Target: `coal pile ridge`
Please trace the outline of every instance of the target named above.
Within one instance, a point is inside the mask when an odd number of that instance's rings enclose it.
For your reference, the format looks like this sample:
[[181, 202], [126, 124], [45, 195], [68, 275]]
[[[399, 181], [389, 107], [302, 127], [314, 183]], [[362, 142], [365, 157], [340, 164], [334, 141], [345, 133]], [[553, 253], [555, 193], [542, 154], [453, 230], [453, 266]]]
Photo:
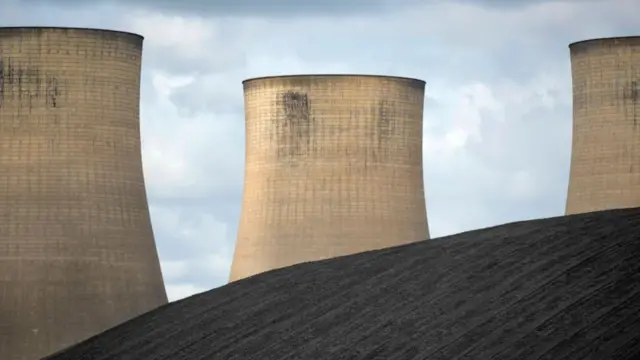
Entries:
[[624, 209], [514, 223], [412, 244], [285, 268], [258, 275], [161, 307], [47, 358], [51, 360], [140, 360], [261, 359], [427, 359], [431, 360], [490, 359], [546, 360], [569, 359], [640, 359], [640, 209]]

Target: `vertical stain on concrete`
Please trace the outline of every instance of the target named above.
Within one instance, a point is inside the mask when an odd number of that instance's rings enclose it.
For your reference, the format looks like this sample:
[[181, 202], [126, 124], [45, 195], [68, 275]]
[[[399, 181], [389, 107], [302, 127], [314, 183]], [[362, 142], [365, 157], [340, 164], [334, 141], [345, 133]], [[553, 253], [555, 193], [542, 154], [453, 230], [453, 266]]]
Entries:
[[393, 144], [393, 139], [397, 126], [396, 122], [399, 115], [396, 108], [397, 102], [382, 98], [376, 101], [372, 104], [370, 118], [376, 120], [371, 122], [369, 130], [372, 138], [368, 148], [367, 155], [365, 159], [365, 164], [383, 162], [388, 161], [390, 148]]
[[0, 58], [0, 107], [8, 106], [7, 102], [13, 102], [11, 106], [15, 107], [32, 109], [38, 106], [40, 101], [47, 108], [58, 108], [61, 106], [60, 97], [62, 95], [63, 89], [56, 74], [43, 72], [37, 65], [33, 65], [20, 60], [9, 57]]
[[377, 140], [378, 146], [383, 147], [386, 142], [390, 141], [395, 132], [397, 116], [396, 109], [396, 104], [385, 99], [377, 101], [378, 114], [377, 115]]
[[59, 97], [61, 94], [59, 84], [57, 77], [53, 76], [46, 76], [46, 83], [47, 84], [46, 91], [46, 99], [45, 101], [48, 107], [55, 108], [59, 106]]
[[581, 80], [583, 81], [577, 81], [573, 84], [572, 91], [572, 99], [573, 97], [572, 105], [574, 111], [580, 111], [584, 109], [587, 105], [586, 91], [588, 86], [587, 81]]
[[636, 80], [632, 80], [627, 82], [627, 86], [625, 86], [623, 94], [624, 101], [626, 104], [625, 109], [626, 109], [632, 112], [631, 116], [633, 119], [634, 126], [638, 126], [638, 118], [637, 109], [638, 101], [640, 97], [640, 83]]
[[0, 108], [2, 108], [4, 101], [5, 75], [4, 60], [0, 55]]
[[312, 143], [313, 120], [312, 120], [308, 95], [304, 92], [288, 91], [280, 94], [279, 105], [279, 113], [276, 119], [276, 132], [279, 138], [277, 152], [278, 158], [294, 163], [309, 154]]
[[377, 129], [376, 133], [378, 146], [382, 146], [382, 143], [389, 138], [390, 130], [393, 119], [392, 113], [390, 115], [391, 108], [388, 103], [384, 100], [378, 100], [377, 103], [378, 114], [377, 115]]

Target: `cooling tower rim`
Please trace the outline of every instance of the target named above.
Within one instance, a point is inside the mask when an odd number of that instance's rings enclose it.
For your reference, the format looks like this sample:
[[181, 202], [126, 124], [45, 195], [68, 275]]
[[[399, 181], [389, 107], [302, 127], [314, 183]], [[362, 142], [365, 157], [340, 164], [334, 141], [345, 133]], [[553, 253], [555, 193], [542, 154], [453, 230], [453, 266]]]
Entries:
[[612, 42], [619, 41], [623, 42], [633, 40], [640, 41], [640, 36], [636, 35], [637, 36], [627, 36], [609, 37], [595, 38], [582, 40], [571, 43], [567, 46], [571, 49], [577, 46], [594, 44], [598, 43], [607, 42]]
[[289, 75], [280, 75], [264, 76], [249, 78], [242, 81], [242, 85], [250, 82], [268, 80], [288, 79], [303, 78], [308, 78], [315, 77], [313, 78], [348, 77], [378, 78], [381, 79], [391, 79], [408, 81], [421, 83], [422, 84], [426, 84], [426, 81], [420, 79], [408, 77], [396, 76], [385, 75], [367, 74], [293, 74]]
[[115, 34], [126, 35], [139, 38], [143, 40], [144, 36], [136, 33], [125, 31], [109, 29], [98, 28], [80, 27], [74, 27], [52, 26], [13, 26], [1, 27], [0, 25], [0, 32], [7, 30], [69, 30], [86, 31], [101, 32]]

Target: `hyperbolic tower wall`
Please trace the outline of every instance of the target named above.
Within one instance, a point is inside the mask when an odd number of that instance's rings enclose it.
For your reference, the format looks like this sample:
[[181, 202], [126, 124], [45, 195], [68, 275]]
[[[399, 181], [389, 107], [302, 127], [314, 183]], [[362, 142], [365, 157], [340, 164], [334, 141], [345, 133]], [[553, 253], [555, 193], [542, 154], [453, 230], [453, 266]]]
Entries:
[[285, 266], [403, 244], [427, 239], [429, 235], [426, 215], [422, 160], [422, 121], [425, 83], [421, 80], [380, 76], [336, 75], [303, 75], [251, 79], [244, 82], [246, 129], [246, 167], [241, 219], [230, 278], [231, 281]]
[[103, 30], [52, 28], [0, 28], [0, 358], [8, 360], [33, 360], [79, 341], [167, 302], [152, 231], [141, 165], [139, 119], [139, 103], [142, 39], [139, 35]]
[[573, 88], [573, 144], [566, 213], [570, 214], [617, 208], [640, 206], [640, 37], [624, 37], [587, 40], [571, 44], [570, 48]]

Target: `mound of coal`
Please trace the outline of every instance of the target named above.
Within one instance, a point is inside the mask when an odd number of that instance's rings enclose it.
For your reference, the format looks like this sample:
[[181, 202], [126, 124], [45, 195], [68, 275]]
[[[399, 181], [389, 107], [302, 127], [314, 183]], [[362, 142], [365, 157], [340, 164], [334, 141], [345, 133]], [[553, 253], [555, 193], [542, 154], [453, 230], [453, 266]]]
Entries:
[[52, 360], [84, 360], [129, 359], [133, 360], [268, 359], [447, 359], [577, 359], [640, 359], [640, 209], [627, 209], [515, 223], [418, 243], [323, 261], [298, 265], [262, 274], [161, 307], [48, 358]]

